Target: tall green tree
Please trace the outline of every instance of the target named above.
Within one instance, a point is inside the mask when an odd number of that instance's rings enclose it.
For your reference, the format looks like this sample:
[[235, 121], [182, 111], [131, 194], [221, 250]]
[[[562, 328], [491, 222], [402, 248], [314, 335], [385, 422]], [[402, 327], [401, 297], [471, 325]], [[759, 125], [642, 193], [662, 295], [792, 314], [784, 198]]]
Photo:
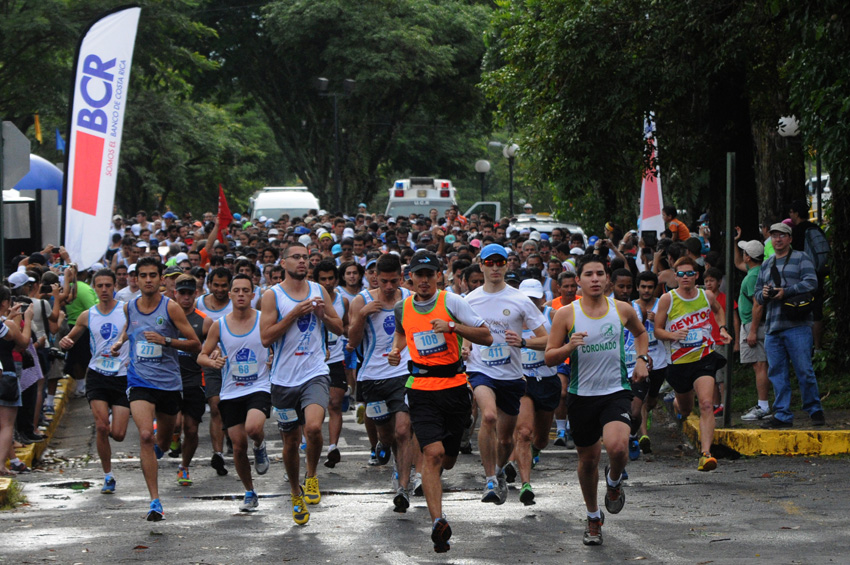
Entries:
[[[424, 132], [449, 132], [437, 141], [455, 138], [454, 132], [482, 119], [482, 99], [476, 88], [484, 46], [482, 37], [489, 21], [489, 7], [462, 1], [368, 0], [356, 3], [340, 0], [286, 0], [237, 9], [226, 2], [208, 2], [205, 22], [218, 31], [218, 38], [207, 46], [211, 58], [221, 64], [227, 84], [216, 86], [219, 93], [234, 85], [258, 104], [267, 117], [275, 139], [297, 176], [318, 195], [326, 209], [338, 208], [333, 189], [333, 100], [320, 97], [315, 85], [318, 77], [330, 79], [329, 92], [343, 93], [343, 79], [355, 79], [356, 87], [348, 97], [338, 99], [341, 153], [340, 166], [344, 209], [361, 200], [369, 201], [384, 184], [383, 175], [441, 161], [449, 162], [459, 149], [442, 142], [419, 148], [413, 158], [410, 144]], [[437, 171], [416, 171], [417, 175]]]

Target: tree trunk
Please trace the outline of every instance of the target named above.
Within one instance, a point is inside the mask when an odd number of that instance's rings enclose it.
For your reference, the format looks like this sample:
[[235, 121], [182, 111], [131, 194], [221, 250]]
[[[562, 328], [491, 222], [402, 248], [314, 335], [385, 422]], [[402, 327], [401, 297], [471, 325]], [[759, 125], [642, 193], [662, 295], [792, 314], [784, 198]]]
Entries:
[[804, 157], [800, 137], [784, 138], [777, 133], [775, 124], [763, 120], [753, 122], [752, 130], [755, 147], [755, 160], [756, 184], [758, 192], [758, 216], [760, 223], [767, 225], [787, 219], [791, 202], [796, 199], [805, 198], [805, 180]]

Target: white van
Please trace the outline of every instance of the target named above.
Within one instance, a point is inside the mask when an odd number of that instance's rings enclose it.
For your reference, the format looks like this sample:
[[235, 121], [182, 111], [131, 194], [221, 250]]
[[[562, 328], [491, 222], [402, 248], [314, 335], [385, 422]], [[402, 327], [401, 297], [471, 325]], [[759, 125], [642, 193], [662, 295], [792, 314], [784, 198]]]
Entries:
[[291, 217], [304, 217], [309, 210], [320, 210], [319, 200], [303, 186], [289, 186], [287, 187], [265, 187], [250, 198], [249, 215], [252, 221], [264, 216], [269, 219], [277, 220], [282, 214], [287, 214]]
[[[430, 177], [412, 177], [408, 179], [397, 179], [389, 190], [389, 199], [386, 211], [387, 217], [407, 217], [411, 214], [421, 215], [427, 217], [432, 208], [437, 210], [440, 217], [444, 216], [447, 209], [457, 204], [456, 191], [451, 181], [446, 179], [437, 179]], [[500, 202], [477, 202], [464, 214], [467, 218], [473, 213], [485, 212], [497, 220], [500, 216]]]

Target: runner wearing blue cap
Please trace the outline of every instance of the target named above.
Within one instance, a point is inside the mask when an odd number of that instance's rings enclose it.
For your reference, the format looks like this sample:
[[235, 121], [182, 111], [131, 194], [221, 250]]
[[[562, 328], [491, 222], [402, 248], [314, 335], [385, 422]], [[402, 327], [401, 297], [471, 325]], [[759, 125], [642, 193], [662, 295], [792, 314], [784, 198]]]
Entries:
[[[526, 295], [505, 282], [508, 251], [500, 245], [491, 243], [480, 250], [481, 266], [485, 280], [483, 285], [467, 295], [466, 300], [488, 325], [493, 337], [493, 345], [471, 347], [467, 364], [467, 372], [482, 419], [478, 438], [481, 457], [485, 472], [486, 480], [482, 501], [503, 504], [507, 497], [507, 482], [503, 469], [513, 449], [513, 436], [521, 400], [526, 391], [526, 383], [522, 375], [521, 348], [527, 347], [537, 349], [545, 347], [548, 337], [542, 313]], [[523, 326], [532, 331], [535, 337], [527, 340], [522, 338]]]

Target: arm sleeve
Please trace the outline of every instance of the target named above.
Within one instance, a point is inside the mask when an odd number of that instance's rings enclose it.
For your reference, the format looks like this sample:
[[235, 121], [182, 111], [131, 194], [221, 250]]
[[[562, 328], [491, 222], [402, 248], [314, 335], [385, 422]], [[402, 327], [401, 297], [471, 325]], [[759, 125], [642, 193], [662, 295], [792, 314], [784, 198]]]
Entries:
[[477, 327], [485, 325], [484, 319], [477, 314], [469, 304], [460, 295], [446, 293], [446, 306], [451, 316], [465, 325]]

